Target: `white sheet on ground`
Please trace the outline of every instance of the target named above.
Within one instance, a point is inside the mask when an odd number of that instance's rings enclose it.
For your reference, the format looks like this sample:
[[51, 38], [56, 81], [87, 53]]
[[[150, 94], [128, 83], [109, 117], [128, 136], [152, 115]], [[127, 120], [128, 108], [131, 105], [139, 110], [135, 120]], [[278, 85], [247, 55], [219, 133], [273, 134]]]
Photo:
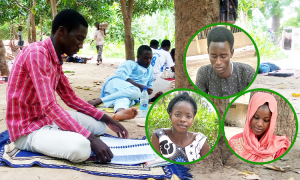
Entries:
[[154, 82], [152, 87], [153, 91], [153, 93], [149, 96], [149, 100], [150, 99], [155, 96], [156, 93], [160, 91], [164, 92], [165, 89], [168, 88], [168, 87], [171, 83], [171, 81], [168, 81], [161, 78], [157, 78]]

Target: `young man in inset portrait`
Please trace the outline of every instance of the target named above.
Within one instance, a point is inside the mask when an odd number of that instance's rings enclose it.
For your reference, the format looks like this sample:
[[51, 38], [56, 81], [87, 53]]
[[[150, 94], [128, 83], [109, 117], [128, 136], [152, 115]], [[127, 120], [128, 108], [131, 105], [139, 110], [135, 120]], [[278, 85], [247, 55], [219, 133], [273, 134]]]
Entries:
[[200, 90], [213, 96], [223, 97], [233, 95], [241, 91], [247, 87], [250, 83], [255, 75], [255, 71], [250, 65], [238, 62], [232, 62], [229, 60], [233, 57], [234, 51], [233, 47], [234, 41], [234, 37], [231, 31], [224, 27], [219, 26], [212, 29], [209, 33], [207, 37], [207, 42], [209, 58], [211, 64], [200, 67], [198, 71], [195, 84]]

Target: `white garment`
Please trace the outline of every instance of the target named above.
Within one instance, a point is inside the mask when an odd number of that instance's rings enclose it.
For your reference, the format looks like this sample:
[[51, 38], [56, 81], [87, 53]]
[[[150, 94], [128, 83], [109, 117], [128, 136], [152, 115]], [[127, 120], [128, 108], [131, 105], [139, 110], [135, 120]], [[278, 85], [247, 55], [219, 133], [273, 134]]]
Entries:
[[18, 36], [21, 36], [21, 40], [19, 41], [24, 41], [23, 36], [23, 32], [22, 31], [18, 31]]
[[158, 50], [151, 48], [152, 50], [153, 55], [151, 64], [153, 67], [154, 75], [154, 79], [156, 79], [161, 76], [165, 67], [173, 67], [174, 65], [174, 63], [170, 54], [170, 53], [164, 50]]
[[104, 43], [104, 38], [105, 36], [103, 31], [101, 30], [96, 30], [93, 35], [93, 38], [91, 39], [95, 40], [96, 38], [96, 46], [101, 45], [105, 44]]
[[[69, 161], [76, 163], [84, 161], [90, 157], [91, 152], [90, 141], [85, 137], [78, 133], [67, 131], [60, 130], [58, 126], [56, 124], [52, 125], [47, 125], [33, 132], [28, 135], [21, 137], [14, 142], [16, 147], [19, 149], [34, 152], [41, 153], [49, 156], [71, 160]], [[92, 117], [82, 113], [74, 111], [67, 110], [71, 117], [77, 121], [94, 135], [100, 135], [106, 132], [107, 127], [105, 123], [97, 120]]]

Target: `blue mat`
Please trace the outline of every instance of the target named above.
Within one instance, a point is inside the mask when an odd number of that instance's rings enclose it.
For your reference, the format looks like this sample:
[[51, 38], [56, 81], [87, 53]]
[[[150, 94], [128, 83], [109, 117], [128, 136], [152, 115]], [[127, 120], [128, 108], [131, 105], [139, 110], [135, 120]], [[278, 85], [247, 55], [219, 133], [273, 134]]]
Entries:
[[[181, 179], [185, 179], [187, 180], [193, 176], [188, 172], [189, 168], [181, 165], [174, 164], [166, 166], [160, 167], [154, 167], [152, 168], [148, 167], [144, 164], [131, 165], [111, 164], [87, 163], [73, 163], [67, 160], [51, 157], [42, 154], [19, 150], [14, 146], [14, 143], [10, 143], [8, 130], [6, 130], [0, 134], [0, 166], [9, 166], [15, 168], [29, 168], [35, 164], [47, 168], [51, 168], [72, 169], [91, 174], [116, 177], [129, 178], [142, 179], [146, 178], [163, 179], [165, 178], [170, 179], [174, 173], [176, 175]], [[118, 138], [108, 134], [104, 134], [104, 136], [113, 137]]]

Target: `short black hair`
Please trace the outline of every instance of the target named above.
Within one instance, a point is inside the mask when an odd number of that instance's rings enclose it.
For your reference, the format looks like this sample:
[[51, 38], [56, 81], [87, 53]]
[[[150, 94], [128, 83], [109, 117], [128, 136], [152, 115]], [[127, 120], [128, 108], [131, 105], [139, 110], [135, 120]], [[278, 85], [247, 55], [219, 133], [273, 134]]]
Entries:
[[138, 49], [137, 51], [137, 55], [141, 55], [144, 51], [151, 51], [152, 52], [151, 48], [147, 45], [141, 45]]
[[158, 41], [154, 39], [150, 41], [150, 47], [155, 46], [159, 46], [159, 41]]
[[51, 33], [54, 34], [55, 34], [59, 27], [62, 26], [67, 28], [68, 32], [71, 32], [71, 30], [76, 28], [80, 26], [80, 24], [88, 28], [88, 24], [84, 17], [79, 13], [76, 11], [72, 9], [66, 9], [59, 12], [54, 19], [52, 23], [52, 29]]
[[231, 51], [233, 49], [234, 39], [233, 33], [228, 29], [222, 26], [218, 26], [214, 28], [208, 33], [207, 40], [207, 45], [209, 49], [210, 44], [211, 40], [213, 42], [224, 42], [228, 41], [229, 45], [230, 43], [230, 47]]
[[171, 47], [171, 42], [168, 40], [166, 39], [162, 41], [161, 46], [162, 47]]
[[186, 101], [192, 104], [192, 105], [194, 109], [194, 116], [196, 115], [197, 111], [197, 104], [195, 100], [195, 99], [190, 96], [189, 95], [187, 92], [183, 92], [182, 94], [179, 94], [174, 97], [169, 103], [167, 108], [167, 112], [170, 114], [172, 111], [174, 105], [178, 102], [182, 101]]
[[97, 24], [99, 24], [99, 22], [95, 22], [95, 26]]
[[171, 51], [171, 55], [174, 56], [175, 54], [175, 49], [174, 47]]

